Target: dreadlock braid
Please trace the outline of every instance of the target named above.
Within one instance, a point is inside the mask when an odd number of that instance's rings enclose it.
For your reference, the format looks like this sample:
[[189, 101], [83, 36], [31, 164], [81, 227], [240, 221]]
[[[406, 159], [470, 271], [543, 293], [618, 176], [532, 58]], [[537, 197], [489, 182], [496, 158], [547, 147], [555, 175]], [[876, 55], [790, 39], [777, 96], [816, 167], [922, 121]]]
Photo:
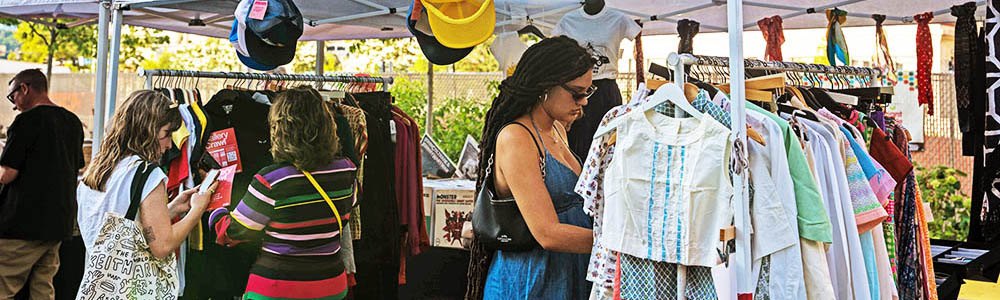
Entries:
[[[545, 39], [529, 47], [521, 57], [513, 74], [501, 82], [498, 96], [493, 100], [490, 108], [486, 114], [486, 119], [481, 136], [477, 187], [481, 188], [485, 178], [484, 174], [489, 162], [489, 157], [494, 153], [497, 135], [503, 127], [519, 117], [528, 113], [537, 105], [541, 103], [543, 95], [548, 89], [573, 80], [592, 70], [595, 61], [591, 54], [576, 41], [566, 36], [560, 36]], [[481, 299], [491, 254], [473, 240], [466, 299]]]

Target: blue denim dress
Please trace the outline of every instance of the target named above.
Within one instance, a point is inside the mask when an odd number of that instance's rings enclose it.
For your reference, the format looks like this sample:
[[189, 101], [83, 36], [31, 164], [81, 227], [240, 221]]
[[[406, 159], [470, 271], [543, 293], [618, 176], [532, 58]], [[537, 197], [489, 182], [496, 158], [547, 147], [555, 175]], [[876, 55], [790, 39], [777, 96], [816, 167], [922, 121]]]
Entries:
[[[525, 252], [512, 252], [496, 251], [489, 270], [484, 292], [484, 299], [588, 299], [592, 284], [585, 279], [590, 255], [553, 252], [539, 248]], [[589, 228], [593, 227], [592, 219], [583, 212], [583, 199], [573, 189], [579, 177], [575, 172], [552, 156], [546, 149], [545, 154], [545, 184], [557, 213], [560, 223]]]

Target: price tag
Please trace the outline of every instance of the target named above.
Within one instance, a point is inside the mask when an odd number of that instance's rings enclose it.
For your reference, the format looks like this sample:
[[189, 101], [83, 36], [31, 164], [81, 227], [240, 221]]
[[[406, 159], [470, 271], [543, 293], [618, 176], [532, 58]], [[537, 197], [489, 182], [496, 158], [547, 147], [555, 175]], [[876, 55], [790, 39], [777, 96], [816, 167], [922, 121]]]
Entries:
[[267, 0], [254, 0], [249, 15], [250, 19], [263, 20], [267, 10], [268, 2]]

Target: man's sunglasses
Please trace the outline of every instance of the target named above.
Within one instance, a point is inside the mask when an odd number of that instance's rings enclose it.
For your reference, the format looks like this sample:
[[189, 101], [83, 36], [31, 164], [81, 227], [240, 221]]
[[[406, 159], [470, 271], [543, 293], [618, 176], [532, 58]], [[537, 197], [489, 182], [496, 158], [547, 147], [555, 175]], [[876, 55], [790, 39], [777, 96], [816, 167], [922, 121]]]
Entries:
[[14, 94], [18, 92], [23, 86], [24, 85], [19, 85], [13, 89], [7, 96], [8, 102], [9, 100], [12, 104], [14, 101]]
[[578, 92], [565, 84], [560, 84], [561, 87], [568, 92], [569, 92], [574, 100], [577, 101], [591, 97], [597, 90], [598, 88], [592, 85], [582, 92]]

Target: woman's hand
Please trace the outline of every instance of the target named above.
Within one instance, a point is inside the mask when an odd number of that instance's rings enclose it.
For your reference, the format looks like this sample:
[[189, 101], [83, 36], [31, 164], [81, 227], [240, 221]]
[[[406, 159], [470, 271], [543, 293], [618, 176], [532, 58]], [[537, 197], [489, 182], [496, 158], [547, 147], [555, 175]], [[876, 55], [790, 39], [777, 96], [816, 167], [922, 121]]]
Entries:
[[213, 194], [218, 186], [218, 182], [214, 182], [205, 193], [194, 193], [191, 197], [190, 204], [192, 210], [201, 211], [205, 211], [209, 204], [211, 200]]
[[183, 191], [179, 194], [167, 205], [170, 216], [172, 218], [183, 215], [188, 212], [191, 208], [190, 202], [191, 196], [197, 192], [198, 188], [194, 188]]

